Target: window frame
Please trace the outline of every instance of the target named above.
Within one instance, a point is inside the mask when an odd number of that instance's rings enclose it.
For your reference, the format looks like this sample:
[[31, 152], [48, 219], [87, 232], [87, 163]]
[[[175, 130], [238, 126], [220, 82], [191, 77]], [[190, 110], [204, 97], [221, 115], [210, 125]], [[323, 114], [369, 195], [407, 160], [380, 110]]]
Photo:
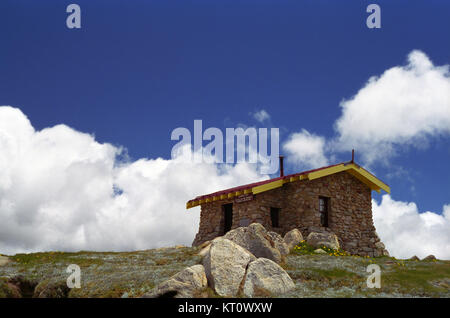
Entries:
[[329, 227], [330, 203], [330, 198], [328, 197], [323, 196], [319, 196], [319, 207], [320, 219], [320, 223], [321, 227]]

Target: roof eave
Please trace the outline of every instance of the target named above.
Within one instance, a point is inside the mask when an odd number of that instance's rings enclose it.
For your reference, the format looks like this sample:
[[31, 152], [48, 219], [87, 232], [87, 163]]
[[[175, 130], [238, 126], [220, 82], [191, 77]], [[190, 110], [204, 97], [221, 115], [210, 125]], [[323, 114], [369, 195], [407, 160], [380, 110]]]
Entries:
[[379, 193], [383, 190], [388, 193], [390, 193], [390, 187], [382, 181], [363, 168], [353, 162], [347, 162], [328, 167], [328, 168], [313, 170], [310, 172], [291, 175], [281, 178], [277, 178], [270, 182], [269, 182], [249, 188], [224, 194], [213, 195], [209, 197], [201, 198], [188, 201], [186, 205], [187, 209], [209, 202], [226, 199], [229, 199], [240, 195], [249, 193], [256, 194], [260, 193], [281, 187], [283, 184], [301, 180], [312, 180], [344, 171], [346, 171], [368, 186], [371, 190], [375, 190]]

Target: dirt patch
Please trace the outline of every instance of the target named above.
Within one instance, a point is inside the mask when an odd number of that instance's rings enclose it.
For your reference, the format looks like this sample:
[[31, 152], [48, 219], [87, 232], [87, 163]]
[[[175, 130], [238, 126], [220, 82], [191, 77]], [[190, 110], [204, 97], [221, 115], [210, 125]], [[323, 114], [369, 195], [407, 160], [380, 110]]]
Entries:
[[0, 266], [6, 265], [6, 264], [10, 262], [9, 258], [5, 256], [1, 256], [0, 254]]
[[11, 293], [16, 294], [15, 298], [29, 298], [33, 297], [34, 293], [34, 291], [38, 283], [37, 281], [28, 279], [21, 275], [18, 275], [11, 278], [6, 282], [6, 286], [7, 286]]
[[53, 282], [49, 280], [44, 280], [39, 283], [34, 289], [33, 298], [67, 298], [70, 290], [65, 281], [61, 282], [62, 281], [54, 282]]

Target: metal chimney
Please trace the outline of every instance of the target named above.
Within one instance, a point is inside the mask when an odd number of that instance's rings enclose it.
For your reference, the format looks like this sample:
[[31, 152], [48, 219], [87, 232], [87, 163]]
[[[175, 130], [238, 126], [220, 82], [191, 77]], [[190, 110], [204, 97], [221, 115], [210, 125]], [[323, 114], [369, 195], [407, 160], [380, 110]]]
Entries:
[[279, 158], [280, 172], [280, 177], [283, 177], [284, 175], [284, 169], [283, 162], [284, 156], [281, 156], [280, 154]]

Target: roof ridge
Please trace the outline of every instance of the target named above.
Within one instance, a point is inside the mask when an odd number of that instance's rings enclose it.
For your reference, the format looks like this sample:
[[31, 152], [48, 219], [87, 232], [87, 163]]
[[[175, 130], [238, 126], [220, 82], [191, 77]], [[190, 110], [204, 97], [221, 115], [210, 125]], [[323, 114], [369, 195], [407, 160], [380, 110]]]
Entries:
[[231, 192], [240, 191], [257, 186], [276, 181], [281, 180], [287, 179], [298, 176], [304, 174], [322, 170], [343, 164], [352, 163], [350, 162], [342, 162], [339, 163], [314, 169], [303, 171], [283, 176], [281, 176], [257, 182], [246, 184], [234, 187], [229, 188], [211, 193], [203, 195], [198, 196], [188, 201], [189, 202], [205, 199], [214, 196], [222, 195]]

